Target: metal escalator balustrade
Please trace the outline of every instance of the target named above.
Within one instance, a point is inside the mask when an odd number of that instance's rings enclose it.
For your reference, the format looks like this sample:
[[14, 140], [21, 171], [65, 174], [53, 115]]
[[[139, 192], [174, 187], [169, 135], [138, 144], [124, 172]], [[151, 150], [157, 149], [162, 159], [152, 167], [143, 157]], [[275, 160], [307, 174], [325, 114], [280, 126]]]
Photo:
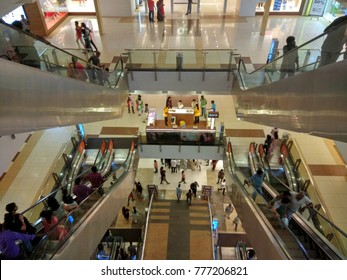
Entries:
[[[132, 144], [127, 157], [120, 168], [110, 173], [102, 186], [105, 194], [100, 195], [97, 189], [92, 193], [83, 201], [80, 204], [77, 208], [71, 211], [60, 219], [58, 224], [48, 233], [43, 235], [41, 241], [36, 245], [34, 250], [31, 255], [31, 259], [52, 259], [57, 252], [69, 239], [74, 233], [78, 229], [100, 204], [104, 197], [108, 195], [114, 188], [116, 188], [128, 173], [130, 167], [133, 161], [134, 144]], [[67, 233], [61, 240], [56, 240], [55, 235], [53, 233], [58, 227], [63, 227]], [[67, 186], [63, 186], [54, 192], [55, 193]], [[43, 204], [44, 200], [43, 200], [38, 203]], [[32, 207], [37, 207], [37, 203]], [[47, 197], [54, 195], [55, 194], [51, 194]]]
[[1, 51], [0, 56], [17, 63], [36, 68], [42, 71], [48, 72], [65, 77], [74, 78], [86, 82], [92, 83], [111, 88], [116, 88], [123, 71], [123, 63], [122, 58], [118, 60], [114, 68], [107, 71], [104, 67], [100, 67], [93, 65], [88, 61], [93, 52], [83, 52], [79, 49], [61, 49], [51, 44], [43, 38], [21, 30], [5, 23], [0, 23], [0, 39], [3, 44], [3, 48]]
[[[339, 41], [341, 41], [343, 36], [330, 36], [334, 33], [342, 33], [346, 28], [347, 22], [343, 22], [334, 28], [326, 31], [318, 36], [285, 53], [281, 50], [276, 54], [277, 58], [261, 67], [253, 71], [248, 71], [244, 62], [240, 55], [236, 60], [238, 64], [238, 70], [237, 70], [240, 87], [244, 90], [275, 82], [292, 76], [311, 71], [323, 65], [321, 58], [322, 54], [320, 49], [325, 49], [323, 45], [327, 43], [330, 40], [335, 40], [328, 43], [334, 45], [341, 45]], [[286, 69], [286, 65], [291, 61], [295, 61], [297, 56], [299, 66], [294, 66], [298, 69]], [[334, 62], [343, 60], [344, 52], [342, 51], [343, 47], [341, 46], [339, 54]], [[325, 36], [330, 37], [324, 40]], [[311, 46], [317, 46], [314, 48]]]
[[[344, 259], [343, 250], [341, 250], [341, 247], [337, 247], [328, 240], [325, 235], [322, 231], [322, 227], [309, 222], [306, 218], [297, 212], [293, 217], [291, 225], [291, 230], [285, 225], [281, 224], [296, 238], [301, 241], [299, 245], [300, 247], [305, 248], [305, 252], [307, 253], [307, 259]], [[264, 193], [268, 196], [268, 200], [273, 198], [279, 193], [270, 186], [272, 185], [264, 183], [263, 186]], [[256, 163], [252, 160], [257, 157], [254, 155], [255, 151], [254, 147], [254, 143], [250, 143], [250, 165], [253, 166], [251, 170], [256, 171]], [[335, 225], [326, 219], [325, 223], [326, 222], [330, 223], [330, 229]], [[290, 192], [292, 190], [288, 185], [287, 188]], [[267, 207], [262, 205], [260, 206], [265, 209]], [[289, 153], [286, 149], [287, 157]]]

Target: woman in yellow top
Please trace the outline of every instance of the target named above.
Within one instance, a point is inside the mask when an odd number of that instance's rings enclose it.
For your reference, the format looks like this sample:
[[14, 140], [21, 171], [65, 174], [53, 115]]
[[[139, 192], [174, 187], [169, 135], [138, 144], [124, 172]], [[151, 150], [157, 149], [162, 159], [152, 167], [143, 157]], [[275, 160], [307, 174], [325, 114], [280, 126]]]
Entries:
[[168, 117], [169, 107], [167, 106], [165, 106], [163, 110], [163, 114], [165, 122], [165, 126], [168, 126]]
[[200, 105], [196, 104], [194, 110], [194, 115], [195, 119], [194, 120], [194, 124], [198, 124], [199, 123], [200, 111], [199, 106]]

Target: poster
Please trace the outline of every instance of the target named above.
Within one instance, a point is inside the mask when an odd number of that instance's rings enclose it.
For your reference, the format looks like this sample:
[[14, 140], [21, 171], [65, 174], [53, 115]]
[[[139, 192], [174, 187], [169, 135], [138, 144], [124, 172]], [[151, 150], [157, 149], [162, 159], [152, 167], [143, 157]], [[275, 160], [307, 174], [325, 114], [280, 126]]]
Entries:
[[311, 16], [323, 16], [324, 13], [324, 9], [326, 4], [326, 0], [312, 0], [311, 8], [309, 14]]

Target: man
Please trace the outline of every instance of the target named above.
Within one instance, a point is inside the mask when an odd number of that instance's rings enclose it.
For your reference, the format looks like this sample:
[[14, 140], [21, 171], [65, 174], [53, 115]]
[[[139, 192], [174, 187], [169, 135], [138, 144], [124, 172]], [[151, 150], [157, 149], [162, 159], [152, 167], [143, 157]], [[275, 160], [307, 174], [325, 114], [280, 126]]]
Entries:
[[207, 117], [206, 109], [207, 105], [207, 101], [202, 94], [200, 101], [201, 112], [201, 116], [204, 116], [205, 120]]
[[264, 174], [262, 170], [260, 169], [258, 169], [256, 173], [251, 177], [250, 178], [248, 183], [252, 183], [255, 189], [255, 190], [252, 194], [252, 199], [255, 200], [258, 192], [261, 195], [263, 195], [262, 187], [264, 176]]
[[327, 36], [322, 45], [321, 50], [321, 55], [319, 67], [327, 65], [336, 62], [340, 54], [344, 44], [347, 42], [346, 27], [347, 29], [347, 14], [334, 20], [324, 31], [327, 35]]
[[[287, 207], [287, 218], [289, 221], [292, 217], [292, 215], [298, 211], [301, 213], [302, 212], [306, 209], [311, 208], [313, 208], [313, 204], [311, 200], [305, 195], [304, 191], [300, 191], [299, 193], [291, 191], [290, 193], [291, 195], [290, 200], [291, 200]], [[304, 207], [300, 207], [303, 205], [305, 205]]]
[[[91, 173], [86, 176], [86, 180], [90, 181], [92, 186], [92, 191], [93, 191], [100, 188], [104, 182], [104, 180], [102, 176], [98, 171], [97, 173], [97, 167], [95, 166], [94, 165], [91, 169], [92, 173]], [[101, 193], [102, 191], [98, 192]]]
[[190, 188], [191, 189], [194, 196], [194, 197], [198, 196], [195, 194], [197, 193], [197, 189], [199, 186], [199, 185], [196, 180], [195, 182], [191, 183]]
[[154, 22], [154, 14], [155, 4], [153, 0], [148, 0], [148, 4], [149, 16], [149, 20], [150, 22]]
[[225, 175], [225, 173], [223, 169], [221, 169], [218, 173], [218, 180], [216, 184], [217, 184], [221, 183], [219, 182], [222, 181]]
[[231, 206], [231, 202], [225, 209], [225, 216], [229, 219], [230, 219], [230, 215], [233, 211], [234, 209], [232, 205]]
[[89, 196], [90, 194], [91, 189], [85, 185], [83, 184], [81, 184], [81, 178], [76, 178], [75, 182], [75, 186], [73, 188], [73, 194], [76, 195], [76, 202], [79, 204]]
[[95, 82], [97, 78], [100, 85], [103, 85], [103, 73], [102, 69], [99, 69], [104, 66], [100, 64], [100, 57], [101, 53], [98, 51], [96, 51], [95, 55], [93, 55], [89, 58], [88, 63], [92, 64], [92, 67], [87, 67], [92, 70], [89, 73], [88, 72], [90, 81]]
[[188, 0], [187, 9], [187, 11], [185, 15], [191, 14], [192, 5], [193, 1], [192, 0]]

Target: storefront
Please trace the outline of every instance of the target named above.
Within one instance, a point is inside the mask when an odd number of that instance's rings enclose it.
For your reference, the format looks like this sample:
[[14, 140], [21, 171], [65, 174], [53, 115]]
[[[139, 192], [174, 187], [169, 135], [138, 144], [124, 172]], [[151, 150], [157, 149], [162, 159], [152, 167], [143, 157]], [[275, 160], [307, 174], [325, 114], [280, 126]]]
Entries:
[[327, 20], [332, 21], [341, 16], [343, 16], [347, 14], [347, 0], [341, 0], [337, 1], [333, 0], [308, 0], [304, 14], [308, 16], [317, 16], [319, 17], [324, 16]]
[[37, 0], [37, 2], [25, 4], [19, 7], [13, 11], [3, 17], [4, 21], [9, 24], [16, 20], [21, 20], [21, 15], [23, 15], [29, 20], [30, 24], [30, 28], [31, 32], [37, 35], [42, 36], [46, 36], [50, 34], [67, 16], [72, 14], [95, 15], [95, 11], [94, 0]]
[[[270, 10], [270, 14], [273, 15], [301, 15], [305, 2], [305, 0], [273, 0], [271, 1]], [[264, 5], [266, 1], [267, 0], [263, 0], [259, 1], [256, 7], [256, 14], [259, 15], [263, 14], [264, 10]]]

